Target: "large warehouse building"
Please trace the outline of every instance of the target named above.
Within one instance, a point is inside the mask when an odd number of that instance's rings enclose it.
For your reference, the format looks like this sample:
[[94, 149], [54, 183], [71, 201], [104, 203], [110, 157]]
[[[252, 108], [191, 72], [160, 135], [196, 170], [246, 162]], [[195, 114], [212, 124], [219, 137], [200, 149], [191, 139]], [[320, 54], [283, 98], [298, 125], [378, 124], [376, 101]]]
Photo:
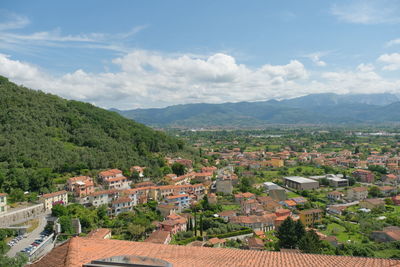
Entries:
[[296, 176], [292, 176], [290, 177], [285, 177], [283, 178], [285, 186], [297, 190], [310, 190], [319, 188], [319, 182], [314, 180], [302, 177]]

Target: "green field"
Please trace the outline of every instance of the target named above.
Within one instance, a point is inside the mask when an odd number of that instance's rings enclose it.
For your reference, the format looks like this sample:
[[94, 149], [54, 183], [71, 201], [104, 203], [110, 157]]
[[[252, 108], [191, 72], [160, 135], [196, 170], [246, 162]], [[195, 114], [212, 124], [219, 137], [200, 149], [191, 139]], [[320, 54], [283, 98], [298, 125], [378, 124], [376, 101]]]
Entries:
[[[323, 231], [322, 232], [327, 235], [332, 235], [337, 237], [338, 241], [342, 243], [346, 243], [349, 240], [353, 241], [351, 242], [361, 243], [362, 238], [361, 234], [357, 233], [347, 233], [345, 227], [335, 223], [331, 223], [327, 225], [327, 229]], [[359, 227], [357, 226], [355, 225], [355, 227]]]
[[231, 204], [233, 205], [222, 205], [222, 207], [223, 211], [230, 210], [239, 210], [240, 208], [240, 206], [235, 204]]

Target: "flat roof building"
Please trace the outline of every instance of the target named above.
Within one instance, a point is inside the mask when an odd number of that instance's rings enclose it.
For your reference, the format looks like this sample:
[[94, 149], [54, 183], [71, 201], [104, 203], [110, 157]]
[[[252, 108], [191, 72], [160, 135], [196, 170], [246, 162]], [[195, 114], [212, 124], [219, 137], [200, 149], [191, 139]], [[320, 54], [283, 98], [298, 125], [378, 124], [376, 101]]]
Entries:
[[292, 188], [296, 190], [310, 190], [319, 188], [319, 182], [314, 180], [302, 177], [296, 176], [293, 176], [289, 177], [285, 177], [283, 178], [285, 186]]

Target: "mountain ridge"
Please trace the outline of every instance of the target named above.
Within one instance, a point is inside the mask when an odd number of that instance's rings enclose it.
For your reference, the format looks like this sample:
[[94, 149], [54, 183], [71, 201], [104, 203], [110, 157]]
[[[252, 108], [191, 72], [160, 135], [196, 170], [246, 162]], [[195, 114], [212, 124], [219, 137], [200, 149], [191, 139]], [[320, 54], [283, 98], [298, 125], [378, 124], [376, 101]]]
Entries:
[[[351, 124], [355, 123], [364, 124], [368, 124], [378, 122], [400, 122], [396, 114], [400, 115], [400, 110], [395, 109], [396, 103], [400, 101], [396, 95], [387, 93], [373, 94], [352, 94], [342, 95], [331, 93], [325, 93], [323, 94], [312, 94], [296, 98], [280, 100], [272, 100], [252, 102], [245, 102], [214, 104], [205, 103], [191, 104], [183, 104], [160, 108], [125, 110], [113, 110], [128, 118], [133, 119], [150, 126], [163, 127], [244, 127], [261, 126], [271, 124]], [[388, 114], [384, 112], [388, 107], [393, 114]], [[382, 121], [378, 115], [385, 119]]]

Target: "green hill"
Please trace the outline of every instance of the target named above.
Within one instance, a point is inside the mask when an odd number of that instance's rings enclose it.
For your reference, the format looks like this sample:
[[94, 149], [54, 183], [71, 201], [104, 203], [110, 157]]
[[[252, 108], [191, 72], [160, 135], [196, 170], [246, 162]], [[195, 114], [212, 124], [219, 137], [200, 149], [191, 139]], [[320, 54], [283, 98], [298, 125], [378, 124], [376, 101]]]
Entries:
[[155, 131], [141, 124], [125, 118], [114, 112], [107, 111], [89, 104], [76, 101], [68, 101], [54, 95], [32, 90], [13, 84], [6, 78], [0, 76], [0, 190], [8, 192], [13, 188], [43, 192], [53, 189], [52, 181], [56, 177], [66, 173], [78, 174], [90, 170], [110, 168], [119, 168], [126, 170], [133, 165], [151, 166], [153, 170], [163, 165], [160, 155], [182, 152], [186, 149], [182, 141], [168, 136], [164, 133]]

